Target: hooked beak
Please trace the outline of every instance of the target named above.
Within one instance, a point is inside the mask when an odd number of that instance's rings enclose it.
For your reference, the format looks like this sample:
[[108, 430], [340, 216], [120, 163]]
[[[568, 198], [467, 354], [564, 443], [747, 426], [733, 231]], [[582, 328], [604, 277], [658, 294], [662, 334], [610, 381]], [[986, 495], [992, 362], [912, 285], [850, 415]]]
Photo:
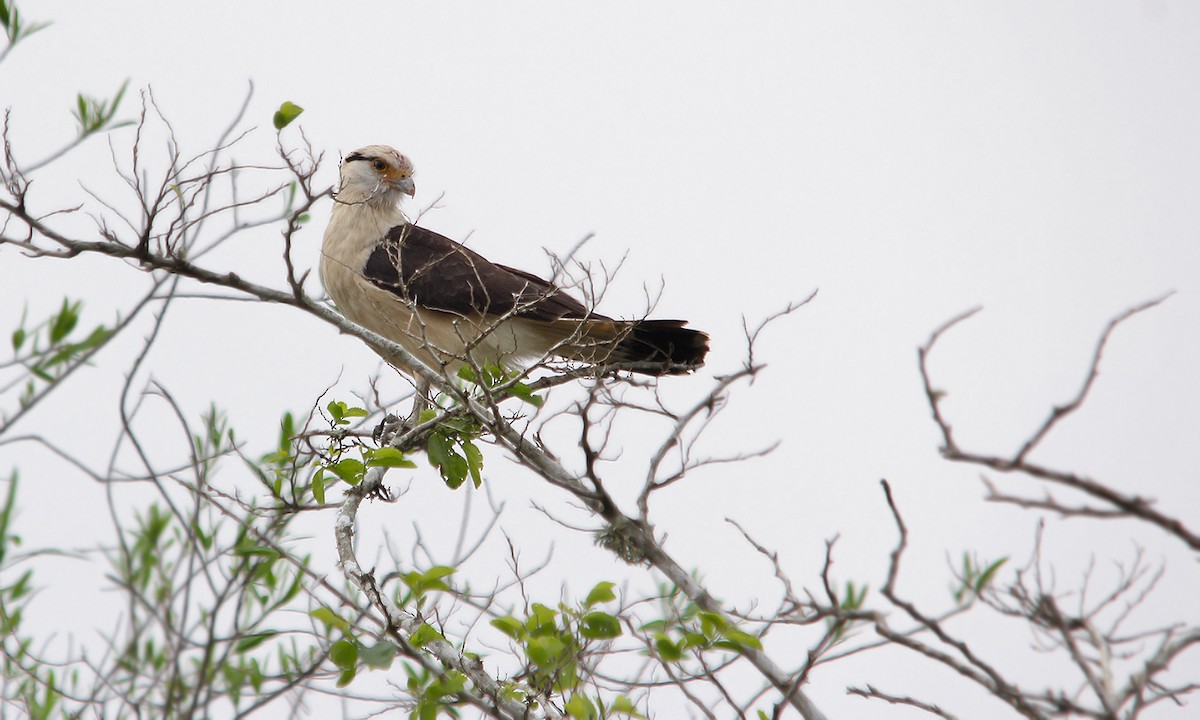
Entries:
[[388, 181], [391, 185], [406, 195], [411, 197], [415, 195], [415, 184], [411, 176]]

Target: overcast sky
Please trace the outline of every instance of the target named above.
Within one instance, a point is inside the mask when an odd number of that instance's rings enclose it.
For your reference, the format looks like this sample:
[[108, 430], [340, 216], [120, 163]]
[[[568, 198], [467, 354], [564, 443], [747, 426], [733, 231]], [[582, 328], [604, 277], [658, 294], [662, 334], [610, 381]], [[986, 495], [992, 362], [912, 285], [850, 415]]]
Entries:
[[[1036, 458], [1160, 500], [1165, 509], [1197, 522], [1200, 492], [1200, 4], [1147, 0], [1142, 2], [848, 3], [357, 3], [333, 11], [329, 3], [26, 2], [25, 15], [55, 22], [0, 65], [0, 104], [12, 108], [11, 139], [28, 161], [71, 139], [74, 92], [103, 96], [130, 79], [125, 117], [136, 114], [138, 90], [150, 87], [187, 151], [199, 152], [216, 139], [254, 82], [246, 155], [270, 155], [270, 113], [285, 99], [307, 108], [298, 124], [327, 161], [321, 183], [334, 182], [337, 156], [371, 142], [396, 146], [416, 165], [414, 210], [428, 208], [421, 221], [502, 263], [548, 273], [547, 251], [565, 253], [590, 234], [583, 259], [622, 268], [599, 310], [612, 315], [638, 316], [654, 294], [657, 315], [686, 318], [713, 336], [709, 367], [694, 377], [667, 379], [682, 399], [697, 396], [744, 357], [743, 327], [819, 289], [814, 302], [768, 330], [756, 356], [770, 367], [753, 386], [739, 390], [708, 445], [713, 454], [783, 441], [769, 458], [700, 472], [660, 501], [662, 528], [683, 565], [701, 566], [718, 595], [745, 601], [770, 574], [723, 519], [743, 520], [804, 585], [814, 582], [826, 539], [840, 533], [843, 576], [879, 582], [895, 536], [877, 483], [891, 479], [924, 560], [914, 563], [909, 591], [944, 601], [945, 553], [1026, 556], [1036, 516], [983, 503], [978, 472], [942, 462], [916, 370], [916, 349], [940, 323], [977, 304], [985, 310], [945, 337], [932, 364], [960, 441], [970, 450], [1012, 453], [1050, 410], [1076, 393], [1104, 323], [1127, 307], [1175, 291], [1167, 302], [1117, 331], [1088, 406], [1049, 437]], [[154, 371], [197, 414], [214, 399], [227, 406], [243, 437], [271, 439], [282, 408], [304, 409], [333, 381], [357, 389], [378, 364], [364, 347], [313, 320], [273, 310], [197, 303], [180, 307]], [[91, 297], [97, 312], [136, 294], [129, 272], [72, 269], [0, 253], [0, 320], [11, 329], [23, 304], [47, 312], [66, 294]], [[1128, 560], [1134, 548], [1123, 527], [1076, 521], [1052, 526], [1047, 543], [1074, 578], [1092, 549]], [[45, 203], [86, 200], [78, 180], [117, 193], [103, 139], [46, 173]], [[813, 676], [812, 696], [830, 715], [863, 711], [863, 701], [844, 697], [845, 678], [833, 669]], [[1175, 544], [1136, 534], [1154, 558], [1176, 558], [1164, 592], [1196, 588], [1195, 568]], [[116, 366], [76, 382], [74, 405], [49, 406], [28, 430], [47, 427], [121, 374]], [[277, 235], [236, 251], [264, 263], [261, 278], [282, 286]], [[313, 267], [329, 207], [323, 203], [296, 249], [300, 263]], [[19, 454], [0, 452], [0, 472], [23, 462]], [[112, 431], [91, 452], [102, 458]]]

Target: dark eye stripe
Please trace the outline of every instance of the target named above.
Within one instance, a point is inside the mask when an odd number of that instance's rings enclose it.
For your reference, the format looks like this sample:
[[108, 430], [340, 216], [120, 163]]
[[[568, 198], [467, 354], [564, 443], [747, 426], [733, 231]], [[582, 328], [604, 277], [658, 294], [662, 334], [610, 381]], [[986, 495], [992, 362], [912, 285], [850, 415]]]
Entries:
[[370, 160], [370, 157], [357, 152], [354, 152], [347, 156], [344, 161], [349, 162], [365, 160]]

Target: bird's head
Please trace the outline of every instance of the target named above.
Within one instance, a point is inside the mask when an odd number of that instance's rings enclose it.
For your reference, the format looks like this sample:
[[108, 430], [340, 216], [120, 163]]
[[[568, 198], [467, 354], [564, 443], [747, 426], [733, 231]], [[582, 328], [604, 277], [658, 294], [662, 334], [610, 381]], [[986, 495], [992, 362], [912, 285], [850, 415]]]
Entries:
[[397, 205], [403, 195], [414, 196], [415, 186], [412, 177], [414, 167], [408, 158], [391, 147], [383, 145], [370, 145], [358, 149], [345, 156], [340, 169], [340, 182], [336, 197], [339, 202], [351, 204], [364, 203], [377, 206], [390, 207]]

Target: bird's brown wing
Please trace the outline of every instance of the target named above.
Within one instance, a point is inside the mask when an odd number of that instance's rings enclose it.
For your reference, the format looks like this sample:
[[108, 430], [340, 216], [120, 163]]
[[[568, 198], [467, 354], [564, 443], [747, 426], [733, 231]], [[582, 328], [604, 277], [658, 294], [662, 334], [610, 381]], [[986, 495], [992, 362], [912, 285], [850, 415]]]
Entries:
[[686, 372], [703, 364], [708, 348], [708, 334], [684, 327], [685, 320], [615, 320], [588, 310], [584, 305], [549, 282], [533, 274], [494, 263], [462, 245], [419, 226], [405, 225], [392, 228], [370, 255], [363, 272], [372, 283], [422, 307], [472, 318], [509, 316], [533, 322], [544, 331], [548, 346], [555, 346], [554, 354], [588, 363], [622, 362], [648, 363], [659, 367], [638, 368], [635, 372], [657, 375]]
[[442, 311], [467, 317], [508, 315], [547, 322], [563, 319], [577, 319], [603, 317], [589, 312], [584, 305], [549, 282], [532, 274], [494, 263], [462, 245], [439, 234], [418, 226], [409, 224], [392, 227], [370, 255], [364, 268], [364, 276], [374, 284], [413, 302], [420, 307]]

